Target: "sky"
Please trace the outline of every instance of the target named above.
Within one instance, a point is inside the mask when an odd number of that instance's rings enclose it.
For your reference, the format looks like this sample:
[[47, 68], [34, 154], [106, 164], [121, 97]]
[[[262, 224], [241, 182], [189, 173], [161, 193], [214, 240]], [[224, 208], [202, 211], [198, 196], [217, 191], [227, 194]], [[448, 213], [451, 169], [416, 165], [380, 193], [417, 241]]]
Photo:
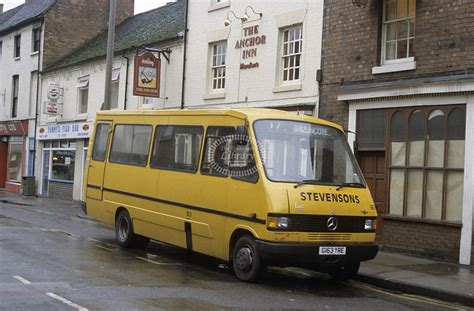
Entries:
[[[135, 14], [136, 14], [153, 9], [160, 6], [164, 5], [168, 2], [172, 2], [169, 0], [135, 0]], [[0, 0], [0, 3], [4, 3], [4, 11], [6, 11], [19, 5], [25, 2], [24, 0]]]

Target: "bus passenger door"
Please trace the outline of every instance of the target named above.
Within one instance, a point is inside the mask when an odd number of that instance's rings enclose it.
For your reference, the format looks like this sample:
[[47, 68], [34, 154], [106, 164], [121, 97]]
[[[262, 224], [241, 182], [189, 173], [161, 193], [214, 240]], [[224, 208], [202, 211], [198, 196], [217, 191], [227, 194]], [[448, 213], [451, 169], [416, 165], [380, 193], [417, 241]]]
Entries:
[[86, 194], [87, 198], [102, 201], [103, 195], [103, 183], [106, 164], [106, 156], [112, 129], [112, 122], [98, 122], [95, 131], [95, 135], [93, 143], [92, 154], [91, 153], [87, 171]]

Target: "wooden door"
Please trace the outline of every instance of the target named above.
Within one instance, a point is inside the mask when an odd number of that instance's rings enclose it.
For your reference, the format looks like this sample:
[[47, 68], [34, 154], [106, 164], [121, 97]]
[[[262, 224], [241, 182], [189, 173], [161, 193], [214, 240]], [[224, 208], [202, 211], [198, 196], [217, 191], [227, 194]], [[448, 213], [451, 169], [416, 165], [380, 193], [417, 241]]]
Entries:
[[362, 172], [371, 192], [378, 214], [376, 235], [378, 240], [381, 240], [383, 228], [383, 215], [385, 211], [386, 177], [385, 155], [385, 151], [359, 151], [359, 161]]

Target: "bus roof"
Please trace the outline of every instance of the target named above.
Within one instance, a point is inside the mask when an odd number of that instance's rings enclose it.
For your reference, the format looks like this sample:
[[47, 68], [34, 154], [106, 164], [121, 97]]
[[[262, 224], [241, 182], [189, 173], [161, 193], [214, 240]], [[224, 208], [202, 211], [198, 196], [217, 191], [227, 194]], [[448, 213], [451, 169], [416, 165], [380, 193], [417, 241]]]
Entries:
[[211, 115], [216, 116], [221, 116], [226, 115], [235, 117], [252, 121], [260, 119], [283, 119], [316, 123], [338, 128], [338, 129], [343, 130], [341, 126], [335, 123], [321, 119], [305, 115], [297, 115], [293, 113], [281, 110], [264, 108], [246, 108], [242, 109], [189, 109], [179, 110], [175, 109], [155, 110], [147, 110], [107, 111], [100, 111], [96, 113], [99, 120], [105, 117], [122, 116], [140, 116], [138, 115], [147, 116], [207, 116]]

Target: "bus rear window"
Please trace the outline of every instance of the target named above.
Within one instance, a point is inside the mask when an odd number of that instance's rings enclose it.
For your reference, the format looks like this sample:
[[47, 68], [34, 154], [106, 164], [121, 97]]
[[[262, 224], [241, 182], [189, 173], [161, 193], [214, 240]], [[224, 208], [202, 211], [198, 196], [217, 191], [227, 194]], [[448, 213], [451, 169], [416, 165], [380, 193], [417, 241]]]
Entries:
[[152, 130], [152, 126], [146, 125], [117, 125], [115, 128], [112, 146], [109, 161], [114, 163], [142, 166], [146, 166], [151, 138]]

